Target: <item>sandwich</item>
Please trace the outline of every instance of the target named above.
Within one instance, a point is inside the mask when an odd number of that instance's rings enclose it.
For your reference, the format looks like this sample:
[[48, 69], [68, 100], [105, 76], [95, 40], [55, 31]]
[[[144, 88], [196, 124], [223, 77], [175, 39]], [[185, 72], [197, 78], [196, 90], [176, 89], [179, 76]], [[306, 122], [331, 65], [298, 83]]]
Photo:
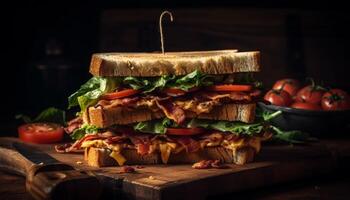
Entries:
[[259, 84], [254, 79], [254, 74], [260, 71], [260, 52], [239, 52], [235, 50], [220, 50], [214, 51], [155, 53], [105, 53], [93, 55], [90, 66], [90, 73], [94, 76], [69, 97], [69, 108], [80, 106], [77, 118], [69, 122], [66, 131], [75, 141], [72, 145], [56, 149], [61, 152], [68, 152], [78, 150], [83, 150], [85, 159], [89, 165], [99, 167], [105, 166], [139, 164], [169, 164], [194, 163], [204, 160], [218, 160], [223, 163], [243, 164], [253, 161], [256, 154], [260, 151], [261, 143], [268, 135], [264, 126], [254, 126], [256, 103], [260, 96]]

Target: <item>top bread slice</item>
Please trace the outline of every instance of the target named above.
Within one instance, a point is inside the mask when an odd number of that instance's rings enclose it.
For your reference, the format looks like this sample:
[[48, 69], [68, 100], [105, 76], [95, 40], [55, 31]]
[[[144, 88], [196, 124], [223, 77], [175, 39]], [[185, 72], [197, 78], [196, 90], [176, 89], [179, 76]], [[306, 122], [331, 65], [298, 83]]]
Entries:
[[111, 53], [93, 54], [90, 66], [90, 73], [95, 76], [117, 77], [118, 76], [150, 77], [166, 75], [185, 75], [194, 71], [199, 70], [206, 74], [229, 74], [243, 72], [260, 72], [260, 52], [256, 51], [248, 52], [237, 52], [237, 50], [219, 50], [215, 51], [178, 52], [160, 53]]

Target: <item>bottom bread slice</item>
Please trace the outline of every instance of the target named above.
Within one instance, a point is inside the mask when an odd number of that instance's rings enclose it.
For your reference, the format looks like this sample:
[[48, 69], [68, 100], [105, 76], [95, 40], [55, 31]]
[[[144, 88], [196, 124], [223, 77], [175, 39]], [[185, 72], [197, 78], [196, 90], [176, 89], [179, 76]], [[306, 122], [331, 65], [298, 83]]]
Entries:
[[[208, 147], [204, 149], [193, 153], [181, 152], [177, 154], [171, 154], [167, 164], [192, 164], [204, 160], [220, 160], [221, 163], [234, 163], [240, 165], [254, 161], [255, 151], [252, 147], [244, 147], [236, 150], [234, 154], [232, 150], [227, 149], [223, 147]], [[110, 156], [111, 150], [104, 148], [100, 148], [90, 147], [85, 149], [85, 153], [84, 157], [87, 162], [89, 166], [97, 167], [114, 166], [118, 165], [116, 161]], [[123, 155], [127, 160], [124, 164], [129, 165], [162, 164], [162, 160], [160, 154], [156, 152], [148, 155], [142, 155], [138, 154], [136, 150], [132, 149], [123, 149]]]

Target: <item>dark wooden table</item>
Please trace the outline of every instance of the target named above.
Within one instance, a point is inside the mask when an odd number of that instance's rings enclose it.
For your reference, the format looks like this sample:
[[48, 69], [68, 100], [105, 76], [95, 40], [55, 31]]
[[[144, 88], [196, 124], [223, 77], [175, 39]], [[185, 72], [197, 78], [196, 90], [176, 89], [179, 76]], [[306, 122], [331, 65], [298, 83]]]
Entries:
[[[321, 142], [326, 144], [331, 151], [336, 156], [338, 165], [337, 169], [333, 173], [326, 176], [311, 178], [313, 179], [302, 180], [295, 182], [283, 184], [265, 188], [260, 188], [249, 191], [241, 191], [243, 192], [210, 197], [209, 199], [235, 199], [233, 198], [242, 199], [350, 199], [350, 139], [338, 139], [336, 140], [322, 140]], [[13, 200], [21, 199], [28, 200], [33, 198], [25, 191], [25, 179], [20, 176], [6, 172], [0, 171], [0, 200], [10, 199]]]

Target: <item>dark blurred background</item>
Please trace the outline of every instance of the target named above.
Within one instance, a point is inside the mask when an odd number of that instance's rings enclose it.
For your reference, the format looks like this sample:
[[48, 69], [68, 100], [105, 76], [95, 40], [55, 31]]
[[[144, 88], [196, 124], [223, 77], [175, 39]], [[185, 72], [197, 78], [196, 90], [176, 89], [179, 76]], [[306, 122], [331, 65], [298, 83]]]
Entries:
[[55, 0], [45, 4], [26, 6], [22, 4], [2, 6], [1, 11], [2, 36], [1, 83], [1, 110], [0, 125], [1, 135], [16, 135], [16, 126], [22, 122], [13, 119], [16, 114], [21, 113], [32, 115], [49, 106], [53, 106], [64, 109], [67, 107], [67, 97], [90, 77], [88, 71], [91, 53], [116, 51], [123, 52], [143, 52], [160, 51], [158, 23], [158, 17], [163, 10], [171, 10], [176, 20], [171, 24], [168, 19], [164, 19], [165, 47], [167, 51], [207, 50], [222, 49], [238, 49], [242, 51], [260, 50], [263, 70], [258, 77], [268, 88], [277, 79], [288, 77], [300, 78], [313, 77], [316, 81], [348, 90], [350, 89], [348, 56], [347, 51], [349, 40], [349, 12], [343, 1], [318, 1], [312, 0], [307, 2], [287, 0], [277, 1], [256, 0], [234, 1], [223, 0], [209, 1], [170, 1], [150, 0], [141, 2], [133, 0], [123, 1], [93, 1], [80, 5]]

